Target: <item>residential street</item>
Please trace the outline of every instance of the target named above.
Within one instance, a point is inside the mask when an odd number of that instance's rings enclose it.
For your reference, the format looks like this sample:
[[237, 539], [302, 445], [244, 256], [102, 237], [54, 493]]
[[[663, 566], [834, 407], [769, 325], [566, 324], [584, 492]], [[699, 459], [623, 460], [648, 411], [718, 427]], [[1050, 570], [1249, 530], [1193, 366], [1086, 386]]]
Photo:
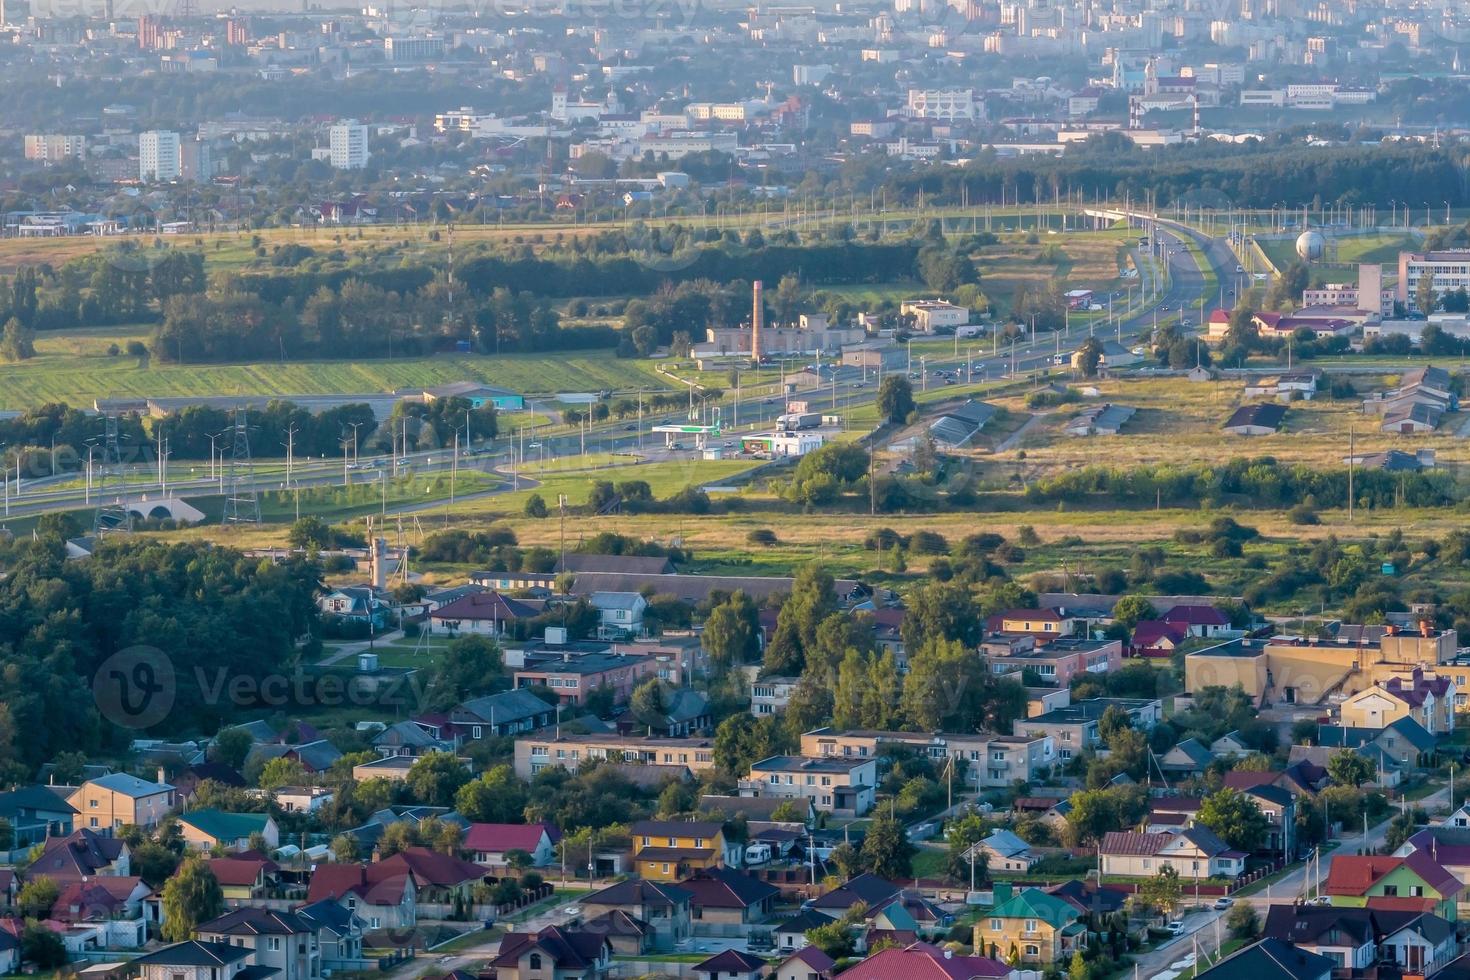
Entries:
[[[1212, 955], [1222, 942], [1229, 938], [1223, 919], [1227, 913], [1209, 909], [1185, 915], [1185, 931], [1183, 935], [1140, 957], [1136, 962], [1136, 975], [1142, 980], [1158, 977], [1162, 980], [1169, 980], [1171, 965], [1182, 961], [1197, 948], [1201, 959]], [[1306, 875], [1306, 865], [1302, 864], [1258, 893], [1236, 899], [1250, 902], [1264, 919], [1266, 908], [1273, 902], [1291, 902], [1301, 894]], [[1338, 848], [1321, 856], [1321, 873], [1324, 882], [1330, 872], [1331, 862], [1339, 855], [1355, 855], [1366, 846], [1375, 849], [1383, 846], [1392, 817], [1369, 829], [1366, 839], [1362, 833], [1340, 837]], [[1449, 791], [1447, 787], [1416, 803], [1426, 809], [1449, 802]]]

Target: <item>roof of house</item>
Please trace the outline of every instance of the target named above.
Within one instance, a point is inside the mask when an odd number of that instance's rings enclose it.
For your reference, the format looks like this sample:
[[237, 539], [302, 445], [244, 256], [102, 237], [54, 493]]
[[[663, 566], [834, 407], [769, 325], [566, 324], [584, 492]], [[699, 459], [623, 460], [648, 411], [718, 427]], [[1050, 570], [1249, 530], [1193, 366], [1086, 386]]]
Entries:
[[451, 711], [449, 716], [451, 721], [462, 723], [461, 712], [494, 724], [508, 723], [538, 716], [556, 709], [526, 689], [515, 689], [468, 700]]
[[42, 785], [30, 785], [6, 792], [0, 793], [0, 815], [12, 820], [23, 811], [35, 811], [60, 814], [75, 814], [80, 812], [51, 790]]
[[835, 961], [819, 948], [813, 945], [807, 945], [786, 958], [778, 967], [794, 961], [799, 962], [810, 968], [813, 973], [824, 974], [829, 973], [835, 966]]
[[257, 882], [263, 872], [274, 872], [279, 870], [279, 866], [273, 861], [263, 858], [236, 857], [208, 859], [206, 863], [221, 886], [251, 886]]
[[723, 823], [708, 821], [641, 820], [630, 825], [629, 832], [633, 837], [684, 837], [710, 839], [723, 834]]
[[250, 947], [221, 943], [189, 940], [165, 947], [132, 960], [132, 964], [149, 965], [222, 967], [252, 956], [255, 951]]
[[1093, 882], [1074, 879], [1044, 889], [1050, 894], [1061, 898], [1069, 902], [1081, 912], [1106, 914], [1124, 908], [1128, 899], [1128, 893], [1116, 888], [1098, 885]]
[[1344, 936], [1352, 941], [1354, 945], [1361, 945], [1375, 938], [1374, 912], [1365, 908], [1328, 907], [1282, 903], [1269, 906], [1262, 935], [1298, 945], [1337, 940]]
[[141, 885], [145, 895], [149, 890], [138, 876], [100, 876], [92, 879], [72, 881], [62, 889], [51, 910], [51, 918], [71, 922], [111, 918], [124, 908]]
[[1153, 647], [1166, 638], [1177, 644], [1185, 639], [1188, 634], [1186, 626], [1179, 623], [1166, 622], [1161, 620], [1141, 620], [1135, 624], [1130, 642], [1134, 647]]
[[1041, 919], [1056, 928], [1064, 928], [1077, 920], [1081, 913], [1075, 905], [1064, 898], [1035, 888], [1026, 888], [992, 910], [989, 915], [995, 918]]
[[1030, 854], [1030, 846], [1013, 832], [1002, 828], [994, 829], [987, 837], [980, 841], [979, 845], [1004, 857], [1012, 857]]
[[290, 746], [286, 754], [295, 756], [309, 772], [323, 772], [344, 754], [325, 738]]
[[829, 925], [838, 920], [816, 909], [804, 909], [794, 916], [785, 920], [774, 927], [773, 931], [777, 933], [792, 933], [799, 932], [804, 933], [811, 929]]
[[533, 854], [544, 836], [555, 842], [561, 835], [552, 836], [553, 827], [544, 823], [520, 824], [492, 823], [472, 823], [464, 835], [463, 846], [468, 851], [491, 852], [503, 852], [511, 850], [522, 850]]
[[1325, 888], [1328, 895], [1362, 896], [1379, 880], [1391, 872], [1403, 866], [1404, 858], [1375, 855], [1339, 855], [1332, 862]]
[[194, 828], [206, 836], [222, 841], [233, 841], [247, 838], [254, 833], [263, 833], [271, 819], [267, 813], [230, 813], [211, 808], [186, 812], [178, 817], [180, 822]]
[[1233, 954], [1199, 975], [1197, 980], [1306, 980], [1317, 980], [1328, 975], [1337, 964], [1335, 960], [1306, 951], [1275, 938], [1266, 938]]
[[692, 969], [697, 973], [709, 973], [716, 977], [723, 973], [731, 974], [742, 973], [758, 973], [764, 970], [767, 961], [757, 955], [740, 950], [726, 949], [695, 965]]
[[88, 781], [91, 785], [136, 799], [168, 792], [174, 788], [168, 784], [156, 783], [125, 773], [114, 773]]
[[350, 935], [354, 930], [354, 923], [361, 924], [353, 913], [335, 900], [325, 899], [297, 908], [296, 914], [321, 928], [329, 931], [338, 936]]
[[1275, 430], [1279, 428], [1286, 413], [1286, 406], [1274, 403], [1255, 403], [1239, 407], [1222, 426], [1227, 429], [1245, 427], [1261, 427]]
[[585, 897], [582, 901], [583, 905], [604, 906], [644, 906], [675, 907], [689, 903], [693, 899], [691, 893], [679, 886], [640, 879], [630, 879], [612, 885]]
[[229, 787], [242, 788], [246, 786], [247, 782], [239, 771], [222, 763], [212, 762], [202, 762], [191, 766], [180, 774], [177, 783], [183, 785], [191, 782], [196, 785], [207, 780]]
[[553, 968], [557, 970], [586, 970], [599, 960], [610, 942], [603, 932], [549, 925], [535, 933], [509, 932], [502, 938], [498, 954], [490, 966], [511, 967], [517, 965], [521, 956], [532, 950], [543, 952], [551, 958]]
[[430, 613], [430, 618], [438, 620], [508, 622], [516, 620], [533, 618], [545, 611], [545, 603], [540, 601], [516, 599], [492, 591], [464, 595]]
[[575, 573], [615, 573], [649, 575], [669, 574], [674, 572], [674, 563], [666, 556], [607, 555], [578, 553], [568, 553], [555, 564], [554, 573], [570, 572]]
[[872, 873], [863, 873], [851, 879], [812, 901], [812, 907], [819, 909], [831, 908], [845, 911], [853, 905], [861, 903], [872, 909], [901, 894], [901, 887]]
[[1209, 749], [1194, 738], [1190, 737], [1178, 743], [1164, 755], [1165, 760], [1175, 753], [1185, 756], [1187, 764], [1195, 767], [1202, 768], [1210, 763], [1213, 757]]
[[314, 932], [315, 925], [293, 912], [254, 907], [240, 907], [227, 912], [209, 921], [198, 925], [197, 930], [201, 935], [219, 934], [240, 936], [255, 935], [289, 935]]
[[780, 890], [774, 886], [742, 872], [721, 866], [699, 869], [690, 877], [679, 882], [679, 886], [693, 895], [692, 905], [707, 908], [720, 908], [743, 909], [757, 905], [780, 894]]
[[380, 862], [379, 866], [390, 870], [397, 869], [411, 872], [418, 884], [438, 887], [454, 887], [469, 881], [484, 879], [486, 870], [479, 865], [420, 847], [410, 847]]
[[45, 841], [42, 855], [26, 869], [32, 877], [43, 875], [58, 880], [82, 877], [90, 878], [116, 861], [127, 845], [119, 838], [105, 837], [84, 827], [63, 838], [51, 838]]
[[1205, 605], [1181, 604], [1173, 607], [1163, 614], [1162, 618], [1165, 622], [1201, 626], [1228, 627], [1231, 621], [1226, 614], [1213, 606]]
[[585, 925], [590, 929], [610, 937], [619, 936], [633, 936], [642, 937], [655, 933], [654, 927], [636, 916], [620, 909], [611, 909], [588, 919]]
[[370, 905], [397, 905], [401, 900], [405, 884], [414, 880], [413, 875], [401, 865], [388, 866], [388, 861], [369, 864], [347, 863], [332, 863], [320, 864], [315, 867], [308, 888], [307, 900], [312, 903], [325, 899], [338, 899], [348, 894], [360, 896]]
[[840, 975], [848, 980], [971, 980], [1009, 977], [1012, 973], [1009, 966], [987, 957], [950, 955], [935, 946], [923, 943], [915, 943], [903, 948], [890, 947], [848, 968]]

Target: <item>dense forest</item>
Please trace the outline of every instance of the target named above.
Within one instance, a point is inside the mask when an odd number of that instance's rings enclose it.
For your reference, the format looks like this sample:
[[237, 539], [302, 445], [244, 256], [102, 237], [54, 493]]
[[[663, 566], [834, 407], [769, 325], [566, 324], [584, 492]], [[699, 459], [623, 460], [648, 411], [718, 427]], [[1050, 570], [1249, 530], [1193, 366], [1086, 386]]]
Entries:
[[[129, 539], [102, 544], [88, 562], [66, 560], [60, 521], [44, 521], [38, 540], [15, 543], [0, 590], [0, 775], [7, 782], [31, 777], [37, 765], [61, 752], [117, 749], [134, 735], [130, 719], [150, 720], [168, 702], [152, 731], [167, 732], [211, 731], [239, 710], [209, 690], [216, 672], [257, 680], [295, 666], [297, 638], [312, 633], [319, 568], [301, 561], [276, 564], [247, 558], [237, 551], [199, 543], [177, 544]], [[114, 668], [134, 687], [126, 693], [115, 687]], [[133, 716], [120, 706], [123, 698], [145, 711]]]

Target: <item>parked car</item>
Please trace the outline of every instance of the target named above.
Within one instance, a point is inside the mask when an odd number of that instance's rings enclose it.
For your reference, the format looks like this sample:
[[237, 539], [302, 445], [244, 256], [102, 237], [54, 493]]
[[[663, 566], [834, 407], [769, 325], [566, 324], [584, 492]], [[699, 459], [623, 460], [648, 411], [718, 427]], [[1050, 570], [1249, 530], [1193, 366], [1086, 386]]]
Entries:
[[1178, 919], [1168, 924], [1165, 930], [1172, 936], [1180, 936], [1184, 931], [1184, 923], [1182, 919]]
[[1226, 910], [1233, 906], [1235, 900], [1227, 896], [1222, 896], [1214, 902], [1212, 907], [1217, 910]]

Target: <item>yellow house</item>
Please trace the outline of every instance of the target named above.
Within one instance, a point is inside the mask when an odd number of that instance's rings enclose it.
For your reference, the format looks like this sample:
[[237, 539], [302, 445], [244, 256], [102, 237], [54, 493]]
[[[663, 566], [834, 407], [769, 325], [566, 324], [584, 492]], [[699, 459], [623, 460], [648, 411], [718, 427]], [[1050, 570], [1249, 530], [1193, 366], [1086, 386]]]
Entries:
[[97, 831], [120, 828], [128, 825], [155, 827], [172, 809], [174, 788], [166, 783], [154, 783], [126, 773], [113, 773], [86, 782], [70, 795], [67, 802], [78, 811], [76, 826]]
[[1027, 965], [1065, 964], [1086, 941], [1086, 927], [1077, 908], [1063, 899], [1034, 888], [1028, 888], [1002, 902], [998, 894], [996, 907], [977, 921], [973, 931], [975, 954]]
[[672, 821], [645, 820], [636, 822], [630, 827], [636, 872], [643, 878], [658, 881], [679, 881], [699, 869], [718, 866], [723, 863], [726, 847], [722, 824], [718, 822]]
[[1432, 734], [1444, 734], [1453, 730], [1455, 686], [1448, 676], [1427, 676], [1418, 668], [1414, 668], [1407, 676], [1399, 675], [1393, 676], [1347, 698], [1341, 705], [1341, 719], [1344, 726], [1374, 729], [1382, 729], [1405, 717], [1411, 718]]

